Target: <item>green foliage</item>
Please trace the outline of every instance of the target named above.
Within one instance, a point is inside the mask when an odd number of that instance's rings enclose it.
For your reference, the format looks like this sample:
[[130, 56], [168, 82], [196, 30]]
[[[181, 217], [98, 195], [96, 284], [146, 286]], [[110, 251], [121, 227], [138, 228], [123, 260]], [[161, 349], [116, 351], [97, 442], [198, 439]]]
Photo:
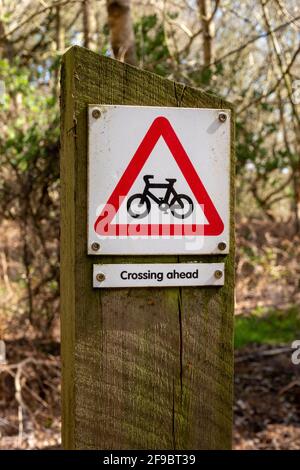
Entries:
[[[6, 93], [4, 99], [4, 104], [1, 111], [2, 117], [6, 117], [7, 131], [0, 136], [0, 158], [7, 160], [13, 165], [24, 171], [28, 169], [31, 163], [39, 161], [40, 166], [41, 160], [45, 160], [49, 157], [48, 153], [48, 149], [57, 146], [59, 133], [58, 106], [57, 100], [51, 95], [44, 93], [43, 89], [29, 71], [29, 70], [19, 66], [18, 62], [12, 65], [6, 60], [0, 60], [1, 74], [1, 79], [5, 82], [6, 88]], [[14, 106], [16, 109], [15, 113], [11, 112]], [[56, 170], [56, 178], [59, 174]]]
[[237, 158], [237, 168], [238, 174], [244, 170], [246, 164], [252, 163], [259, 174], [269, 176], [270, 173], [275, 170], [281, 170], [290, 166], [290, 155], [287, 149], [276, 148], [274, 147], [271, 153], [267, 147], [267, 137], [274, 137], [274, 141], [278, 131], [278, 126], [274, 123], [265, 123], [264, 126], [263, 131], [256, 129], [250, 129], [246, 122], [244, 122], [238, 119], [236, 124], [237, 140], [236, 146]]
[[[5, 124], [0, 137], [0, 219], [10, 221], [20, 228], [20, 238], [17, 242], [23, 266], [15, 280], [18, 284], [18, 291], [23, 292], [24, 301], [18, 305], [18, 313], [28, 309], [28, 317], [31, 323], [39, 328], [41, 332], [46, 332], [57, 311], [58, 283], [57, 285], [58, 267], [59, 201], [58, 193], [59, 171], [59, 120], [57, 90], [55, 80], [57, 76], [58, 62], [56, 55], [53, 60], [30, 68], [20, 66], [19, 60], [11, 63], [6, 60], [0, 60], [0, 79], [5, 82], [5, 97], [0, 113], [0, 117]], [[30, 302], [30, 292], [34, 293]]]
[[158, 18], [156, 14], [152, 14], [154, 15], [142, 16], [134, 27], [136, 39], [136, 47], [138, 60], [143, 66], [143, 67], [156, 73], [162, 76], [167, 76], [172, 70], [171, 64], [168, 60], [170, 56], [166, 43], [164, 30], [162, 24], [158, 22]]
[[214, 94], [218, 94], [218, 90], [215, 88], [216, 80], [221, 78], [223, 76], [224, 70], [223, 66], [220, 62], [216, 64], [209, 67], [201, 67], [196, 70], [192, 68], [190, 70], [187, 66], [186, 74], [189, 79], [189, 84], [195, 86], [203, 88], [208, 92]]
[[294, 306], [286, 310], [274, 310], [276, 309], [267, 310], [263, 308], [258, 308], [248, 316], [237, 316], [235, 319], [235, 347], [240, 348], [249, 344], [270, 344], [287, 343], [291, 342], [300, 336], [300, 314], [299, 307]]

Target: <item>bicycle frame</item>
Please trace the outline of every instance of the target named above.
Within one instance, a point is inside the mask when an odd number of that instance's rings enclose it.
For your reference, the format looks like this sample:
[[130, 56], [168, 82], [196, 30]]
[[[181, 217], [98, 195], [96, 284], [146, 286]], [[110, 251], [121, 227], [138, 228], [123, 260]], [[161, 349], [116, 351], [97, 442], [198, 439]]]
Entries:
[[[146, 183], [143, 193], [143, 199], [147, 197], [151, 199], [157, 203], [159, 205], [164, 203], [165, 204], [169, 204], [169, 201], [172, 194], [174, 199], [177, 195], [177, 193], [173, 186], [173, 184], [167, 183], [158, 184], [154, 183], [153, 184], [149, 183]], [[163, 199], [158, 198], [148, 190], [151, 188], [156, 189], [167, 189], [167, 190]]]

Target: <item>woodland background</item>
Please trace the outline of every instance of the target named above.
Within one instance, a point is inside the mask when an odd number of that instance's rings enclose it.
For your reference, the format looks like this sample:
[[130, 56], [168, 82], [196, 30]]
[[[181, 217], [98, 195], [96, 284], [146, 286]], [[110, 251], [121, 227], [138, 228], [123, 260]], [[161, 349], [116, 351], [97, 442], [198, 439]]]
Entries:
[[300, 449], [300, 367], [291, 363], [291, 342], [300, 338], [300, 58], [300, 8], [297, 0], [130, 0], [0, 0], [0, 295], [0, 339], [6, 343], [7, 363], [0, 365], [0, 448], [57, 448], [60, 444], [59, 280], [59, 69], [61, 56], [70, 45], [78, 44], [161, 75], [220, 95], [235, 104], [237, 113], [237, 188], [236, 327], [235, 342], [236, 348], [234, 445], [236, 449]]

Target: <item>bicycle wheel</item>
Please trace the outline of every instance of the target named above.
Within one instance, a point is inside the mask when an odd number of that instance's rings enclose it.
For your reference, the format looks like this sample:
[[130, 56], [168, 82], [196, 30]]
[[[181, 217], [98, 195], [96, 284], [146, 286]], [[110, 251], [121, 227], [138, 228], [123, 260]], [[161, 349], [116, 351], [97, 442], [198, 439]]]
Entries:
[[170, 207], [171, 212], [173, 216], [180, 219], [184, 219], [188, 217], [193, 212], [194, 206], [192, 199], [190, 197], [183, 194], [177, 194], [179, 195], [175, 196]]
[[131, 217], [140, 219], [145, 217], [150, 211], [151, 207], [151, 204], [149, 199], [144, 197], [143, 194], [134, 194], [128, 199], [127, 204], [127, 211]]

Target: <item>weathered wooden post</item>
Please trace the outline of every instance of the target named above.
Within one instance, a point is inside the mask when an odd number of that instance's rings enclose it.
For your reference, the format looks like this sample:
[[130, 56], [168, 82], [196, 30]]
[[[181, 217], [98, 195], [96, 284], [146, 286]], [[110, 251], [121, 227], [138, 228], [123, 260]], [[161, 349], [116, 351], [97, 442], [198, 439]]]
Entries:
[[[234, 186], [233, 107], [219, 98], [96, 54], [76, 46], [68, 50], [63, 59], [61, 89], [61, 130], [62, 142], [61, 165], [61, 297], [63, 388], [63, 446], [67, 449], [226, 449], [231, 448], [233, 356], [234, 260]], [[112, 160], [106, 157], [115, 150], [111, 122], [119, 129], [119, 150], [131, 145], [135, 152], [130, 172], [139, 172], [160, 137], [167, 145], [200, 205], [203, 196], [203, 211], [211, 227], [210, 233], [203, 225], [189, 224], [190, 229], [201, 227], [203, 244], [179, 255], [176, 249], [172, 230], [170, 243], [165, 244], [165, 251], [160, 253], [157, 245], [146, 245], [146, 254], [137, 238], [132, 246], [118, 235], [111, 245], [105, 242], [105, 233], [96, 224], [91, 228], [93, 202], [88, 201], [88, 147], [90, 155], [90, 198], [93, 190], [91, 167], [103, 161], [103, 173], [99, 173], [98, 187], [117, 184], [123, 175], [119, 168], [111, 178], [107, 172]], [[191, 268], [197, 265], [197, 281], [191, 279], [162, 281], [129, 278], [130, 269], [119, 266], [137, 263], [149, 273], [148, 263], [156, 263], [165, 274], [177, 269], [174, 276], [183, 279]], [[204, 133], [210, 146], [203, 141], [195, 155], [191, 146], [197, 139], [197, 132]], [[162, 107], [162, 114], [155, 108], [129, 108], [126, 115], [117, 105]], [[208, 147], [212, 155], [206, 164], [215, 171], [205, 170], [205, 154]], [[191, 164], [192, 158], [199, 159], [203, 148], [203, 165]], [[207, 113], [186, 110], [174, 108], [208, 108]], [[141, 129], [143, 121], [147, 133], [141, 145]], [[129, 288], [129, 285], [154, 285], [158, 287]], [[176, 200], [178, 209], [183, 208], [181, 193]], [[193, 127], [199, 118], [206, 126]], [[112, 203], [117, 194], [117, 188], [108, 200]], [[122, 285], [124, 277], [124, 288], [104, 288]], [[230, 131], [231, 151], [227, 148]], [[129, 204], [128, 209], [134, 219], [133, 209]], [[133, 227], [139, 231], [141, 220]], [[131, 184], [123, 182], [128, 192]], [[162, 237], [159, 231], [155, 239], [159, 241]], [[138, 113], [135, 126], [133, 112]], [[181, 134], [180, 122], [185, 123]], [[190, 131], [191, 143], [186, 137]]]

